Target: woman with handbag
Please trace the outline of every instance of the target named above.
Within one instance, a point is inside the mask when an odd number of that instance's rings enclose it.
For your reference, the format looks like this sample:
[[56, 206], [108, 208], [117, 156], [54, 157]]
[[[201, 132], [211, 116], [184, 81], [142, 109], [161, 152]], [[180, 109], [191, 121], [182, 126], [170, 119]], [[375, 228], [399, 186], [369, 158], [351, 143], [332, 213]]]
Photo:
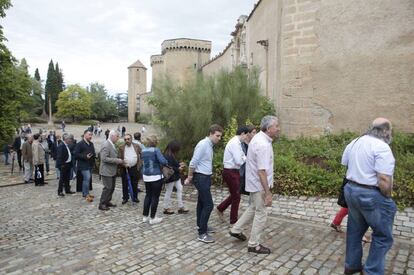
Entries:
[[168, 162], [168, 166], [174, 170], [174, 174], [170, 178], [166, 180], [166, 192], [164, 198], [164, 214], [174, 214], [174, 212], [171, 208], [171, 197], [174, 186], [177, 191], [178, 214], [184, 214], [189, 212], [189, 210], [185, 209], [182, 199], [182, 195], [183, 185], [182, 187], [180, 172], [182, 172], [186, 165], [183, 162], [179, 163], [177, 159], [177, 155], [180, 150], [180, 144], [177, 140], [172, 140], [167, 146], [164, 152], [164, 156]]
[[143, 222], [149, 221], [150, 224], [156, 224], [161, 222], [162, 218], [156, 216], [157, 209], [159, 201], [159, 198], [164, 181], [164, 177], [162, 171], [162, 166], [164, 166], [168, 163], [157, 146], [158, 141], [156, 136], [148, 136], [147, 139], [147, 147], [143, 149], [142, 153], [143, 165], [143, 179], [145, 183], [146, 193], [144, 202], [143, 217]]

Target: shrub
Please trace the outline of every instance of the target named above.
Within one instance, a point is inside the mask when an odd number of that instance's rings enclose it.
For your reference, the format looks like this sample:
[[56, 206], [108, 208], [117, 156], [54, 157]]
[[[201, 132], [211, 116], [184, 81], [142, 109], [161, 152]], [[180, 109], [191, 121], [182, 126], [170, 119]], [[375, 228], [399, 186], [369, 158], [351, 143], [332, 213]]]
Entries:
[[143, 124], [150, 124], [152, 121], [151, 115], [149, 114], [141, 114], [137, 116], [136, 122]]
[[25, 119], [21, 122], [24, 123], [33, 123], [44, 124], [48, 122], [48, 120], [46, 119], [44, 119], [40, 117], [29, 117]]

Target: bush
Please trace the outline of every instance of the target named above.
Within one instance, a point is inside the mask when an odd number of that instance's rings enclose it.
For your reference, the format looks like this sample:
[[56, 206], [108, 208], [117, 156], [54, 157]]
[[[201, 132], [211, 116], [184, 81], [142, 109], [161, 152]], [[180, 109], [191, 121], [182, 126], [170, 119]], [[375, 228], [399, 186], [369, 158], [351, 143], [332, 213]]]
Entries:
[[151, 115], [149, 114], [140, 114], [139, 116], [138, 114], [136, 121], [137, 123], [146, 124], [150, 124], [152, 122]]
[[34, 123], [43, 124], [48, 123], [48, 120], [46, 119], [44, 119], [40, 117], [28, 117], [28, 118], [23, 120], [22, 123]]

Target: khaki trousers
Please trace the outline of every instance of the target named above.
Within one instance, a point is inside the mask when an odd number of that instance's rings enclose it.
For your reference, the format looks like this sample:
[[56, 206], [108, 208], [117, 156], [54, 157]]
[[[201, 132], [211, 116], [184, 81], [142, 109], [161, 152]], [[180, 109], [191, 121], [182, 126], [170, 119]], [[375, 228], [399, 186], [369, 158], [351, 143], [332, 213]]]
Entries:
[[250, 204], [246, 210], [238, 220], [236, 224], [232, 227], [231, 232], [236, 234], [241, 233], [243, 228], [245, 224], [249, 223], [253, 220], [250, 236], [248, 244], [249, 247], [255, 247], [262, 243], [262, 236], [264, 229], [266, 225], [267, 217], [267, 210], [264, 204], [264, 191], [258, 192], [250, 193]]
[[23, 162], [24, 166], [24, 180], [26, 181], [30, 181], [28, 180], [32, 179], [33, 173], [33, 164], [29, 163], [31, 162], [25, 161]]

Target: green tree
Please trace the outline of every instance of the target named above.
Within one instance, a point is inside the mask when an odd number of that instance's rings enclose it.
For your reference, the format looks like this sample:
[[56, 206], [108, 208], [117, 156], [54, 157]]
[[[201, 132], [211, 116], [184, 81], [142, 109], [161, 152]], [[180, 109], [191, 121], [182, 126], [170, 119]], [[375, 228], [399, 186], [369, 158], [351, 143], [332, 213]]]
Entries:
[[84, 119], [89, 118], [91, 111], [92, 99], [90, 94], [87, 90], [76, 84], [77, 85], [69, 85], [66, 90], [60, 93], [59, 98], [56, 103], [58, 111], [56, 114], [57, 117], [62, 118], [71, 118], [72, 121]]
[[[22, 103], [28, 100], [30, 96], [30, 78], [25, 70], [23, 69], [24, 65], [20, 66], [4, 43], [5, 39], [3, 32], [3, 28], [0, 24], [0, 106], [2, 106], [0, 109], [0, 143], [9, 142], [15, 131], [21, 118], [20, 113], [22, 109]], [[0, 0], [0, 18], [4, 18], [6, 15], [5, 11], [11, 6], [10, 0]]]
[[127, 117], [128, 115], [128, 94], [126, 93], [117, 93], [115, 97], [117, 108], [118, 117]]
[[34, 77], [37, 81], [41, 82], [41, 79], [40, 74], [38, 68], [36, 68], [35, 72]]
[[207, 135], [207, 129], [212, 123], [217, 123], [224, 127], [228, 127], [233, 117], [238, 126], [244, 124], [248, 121], [255, 123], [256, 113], [260, 111], [261, 104], [263, 98], [260, 94], [259, 76], [257, 70], [255, 69], [249, 71], [241, 68], [236, 68], [233, 72], [222, 71], [212, 77], [205, 77], [198, 75], [194, 81], [189, 81], [182, 86], [177, 86], [174, 81], [170, 79], [166, 76], [154, 82], [153, 89], [153, 96], [148, 99], [148, 103], [155, 106], [157, 110], [156, 114], [155, 121], [164, 131], [167, 139], [177, 139], [181, 141], [183, 145], [183, 154], [186, 158], [191, 154], [193, 147], [203, 136]]
[[56, 112], [56, 109], [55, 105], [59, 91], [59, 85], [58, 76], [57, 76], [53, 62], [53, 60], [51, 60], [49, 64], [47, 75], [47, 77], [45, 87], [45, 108], [47, 113], [49, 114], [49, 103], [50, 105], [51, 103], [52, 113]]
[[65, 88], [63, 77], [63, 75], [62, 71], [59, 67], [59, 65], [56, 61], [55, 69], [55, 73], [57, 78], [58, 86], [58, 94], [64, 90]]
[[92, 104], [91, 109], [92, 113], [91, 118], [102, 121], [112, 120], [117, 117], [117, 106], [116, 102], [113, 98], [109, 97], [107, 93], [104, 84], [95, 83], [91, 83], [89, 89], [90, 94], [92, 98]]

